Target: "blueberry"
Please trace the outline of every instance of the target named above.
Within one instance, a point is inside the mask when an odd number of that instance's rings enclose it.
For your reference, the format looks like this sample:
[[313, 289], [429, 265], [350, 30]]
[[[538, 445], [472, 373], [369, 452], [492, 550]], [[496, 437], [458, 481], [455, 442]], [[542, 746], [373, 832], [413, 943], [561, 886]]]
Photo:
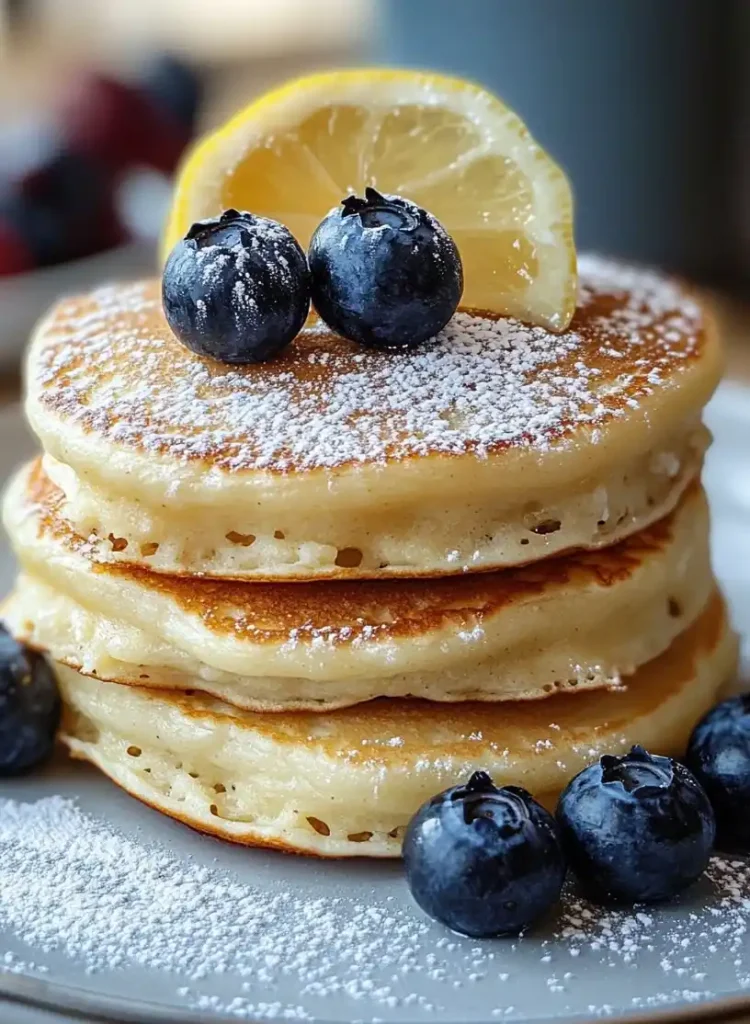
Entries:
[[166, 114], [182, 125], [188, 132], [192, 132], [197, 117], [201, 95], [201, 83], [197, 72], [187, 63], [171, 54], [159, 54], [148, 61], [140, 75], [140, 84], [146, 95], [150, 99]]
[[671, 758], [652, 755], [636, 745], [624, 756], [605, 756], [578, 774], [562, 793], [556, 813], [568, 859], [579, 879], [597, 900], [633, 903], [668, 900], [697, 879], [707, 866], [715, 836], [715, 819], [708, 797], [691, 772]]
[[750, 695], [741, 695], [723, 702], [710, 711], [697, 725], [690, 739], [686, 762], [706, 791], [715, 811], [720, 844], [730, 848], [750, 849], [750, 723]]
[[162, 287], [163, 306], [168, 323], [179, 340], [197, 354], [232, 364], [255, 363], [269, 359], [285, 348], [300, 331], [309, 312], [309, 275], [304, 252], [286, 227], [270, 219], [230, 209], [215, 218], [196, 223], [173, 249], [164, 268]]
[[467, 784], [447, 790], [427, 802], [412, 819], [406, 833], [403, 850], [408, 885], [417, 903], [426, 913], [457, 932], [478, 938], [517, 933], [544, 914], [559, 898], [566, 869], [555, 819], [524, 790], [516, 787], [496, 788], [488, 774], [476, 771]]
[[18, 642], [0, 624], [0, 776], [16, 775], [34, 767], [51, 753], [60, 716], [61, 704], [53, 672], [43, 657]]
[[438, 333], [453, 316], [464, 288], [461, 259], [453, 239], [432, 215], [401, 196], [384, 196], [368, 186], [364, 199], [351, 195], [329, 213], [313, 235], [308, 254], [312, 283], [312, 301], [320, 316], [334, 331], [362, 345], [383, 349], [411, 348]]
[[36, 262], [43, 266], [83, 257], [112, 246], [123, 240], [114, 215], [114, 195], [110, 176], [96, 160], [84, 154], [60, 150], [43, 163], [29, 171], [19, 183], [12, 213], [34, 253]]

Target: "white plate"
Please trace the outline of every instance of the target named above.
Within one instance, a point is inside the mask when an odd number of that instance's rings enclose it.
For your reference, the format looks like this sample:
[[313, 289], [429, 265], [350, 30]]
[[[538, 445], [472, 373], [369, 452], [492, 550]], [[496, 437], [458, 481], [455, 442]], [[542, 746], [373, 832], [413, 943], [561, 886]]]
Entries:
[[[61, 877], [59, 903], [49, 904], [49, 866], [25, 862], [17, 878], [2, 874], [10, 852], [0, 844], [0, 970], [0, 990], [12, 999], [79, 1012], [87, 1019], [178, 1022], [271, 1017], [333, 1021], [435, 1022], [587, 1019], [604, 1016], [653, 1017], [672, 1009], [683, 1019], [725, 1017], [740, 1006], [750, 1015], [750, 869], [743, 866], [721, 870], [717, 860], [712, 875], [675, 904], [641, 913], [601, 913], [568, 894], [560, 914], [540, 930], [520, 940], [481, 942], [456, 937], [424, 919], [411, 903], [397, 863], [323, 862], [234, 847], [202, 837], [140, 805], [96, 773], [61, 759], [44, 774], [1, 784], [0, 830], [10, 807], [1, 798], [29, 803], [56, 794], [73, 799], [87, 818], [69, 837], [91, 841], [92, 865], [107, 857], [118, 864], [123, 835], [131, 837], [143, 868], [133, 874], [122, 857], [122, 876], [111, 876], [115, 903], [98, 913], [85, 873]], [[725, 384], [710, 407], [709, 418], [716, 440], [705, 477], [712, 501], [715, 562], [744, 641], [746, 666], [750, 661], [750, 390]], [[0, 476], [34, 450], [16, 409], [0, 413]], [[212, 928], [179, 930], [192, 920], [179, 901], [199, 867], [206, 867], [206, 898], [215, 911]], [[101, 968], [103, 935], [116, 955], [122, 941], [117, 919], [130, 924], [135, 916], [142, 940], [127, 946], [123, 963]], [[159, 849], [169, 852], [157, 886], [179, 883], [174, 900], [161, 901], [145, 882]], [[0, 1004], [0, 1020], [31, 1024], [62, 1019], [39, 1010]], [[183, 960], [183, 974], [147, 966], [160, 942], [173, 950], [166, 958]], [[64, 923], [71, 920], [70, 900], [94, 903], [78, 936]], [[199, 949], [202, 957], [226, 958], [225, 971], [195, 977]], [[14, 569], [6, 550], [0, 561], [0, 586], [9, 586]], [[101, 829], [113, 835], [103, 843]]]

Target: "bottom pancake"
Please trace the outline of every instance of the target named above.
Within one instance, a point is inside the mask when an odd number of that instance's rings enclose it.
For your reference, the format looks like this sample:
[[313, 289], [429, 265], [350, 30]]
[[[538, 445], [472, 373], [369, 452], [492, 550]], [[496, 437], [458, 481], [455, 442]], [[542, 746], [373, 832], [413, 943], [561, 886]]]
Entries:
[[716, 593], [698, 621], [674, 641], [668, 650], [627, 679], [623, 690], [560, 695], [539, 703], [437, 705], [421, 701], [380, 700], [324, 715], [312, 713], [259, 714], [243, 711], [196, 692], [168, 693], [95, 680], [59, 664], [57, 669], [66, 710], [62, 737], [74, 756], [92, 761], [123, 788], [150, 805], [200, 830], [237, 842], [328, 856], [398, 856], [404, 827], [421, 802], [478, 769], [488, 770], [499, 784], [519, 784], [549, 804], [573, 775], [601, 755], [640, 743], [658, 753], [680, 755], [694, 724], [715, 701], [736, 667], [737, 646], [720, 596]]

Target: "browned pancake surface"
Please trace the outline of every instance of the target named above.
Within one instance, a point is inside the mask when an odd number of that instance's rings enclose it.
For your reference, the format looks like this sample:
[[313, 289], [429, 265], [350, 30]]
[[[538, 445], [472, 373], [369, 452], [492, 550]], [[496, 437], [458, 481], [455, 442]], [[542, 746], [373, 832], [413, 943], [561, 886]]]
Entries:
[[218, 724], [222, 718], [246, 720], [255, 731], [273, 738], [317, 747], [329, 757], [357, 762], [382, 762], [392, 768], [402, 762], [409, 766], [443, 757], [462, 760], [487, 750], [499, 755], [508, 747], [517, 758], [527, 749], [574, 748], [579, 743], [593, 743], [599, 733], [615, 733], [643, 715], [647, 716], [695, 681], [697, 661], [711, 654], [722, 641], [727, 625], [724, 602], [716, 590], [702, 616], [659, 657], [643, 666], [618, 689], [557, 695], [540, 702], [514, 702], [491, 705], [466, 702], [456, 705], [444, 705], [422, 700], [380, 699], [321, 715], [306, 711], [263, 714], [242, 711], [202, 695], [159, 690], [149, 691], [157, 701], [169, 703], [189, 718], [206, 719]]

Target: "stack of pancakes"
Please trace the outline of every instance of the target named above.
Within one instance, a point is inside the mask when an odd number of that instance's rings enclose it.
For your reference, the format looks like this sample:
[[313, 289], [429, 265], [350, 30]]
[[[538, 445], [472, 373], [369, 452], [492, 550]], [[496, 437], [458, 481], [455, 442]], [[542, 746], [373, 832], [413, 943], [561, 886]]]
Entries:
[[583, 258], [579, 310], [564, 335], [470, 312], [458, 313], [438, 338], [409, 352], [385, 353], [362, 349], [314, 323], [274, 362], [239, 368], [198, 359], [169, 335], [156, 281], [111, 287], [60, 304], [37, 330], [28, 359], [26, 412], [46, 454], [20, 472], [5, 498], [5, 521], [23, 570], [4, 615], [15, 635], [50, 654], [57, 666], [65, 708], [63, 739], [75, 756], [88, 759], [136, 797], [196, 827], [233, 840], [329, 855], [396, 855], [406, 822], [422, 801], [479, 768], [551, 802], [569, 778], [599, 755], [641, 743], [661, 753], [679, 753], [695, 720], [712, 704], [734, 668], [736, 647], [709, 564], [707, 507], [698, 479], [708, 438], [700, 416], [721, 372], [716, 334], [695, 300], [669, 279], [594, 258]]

